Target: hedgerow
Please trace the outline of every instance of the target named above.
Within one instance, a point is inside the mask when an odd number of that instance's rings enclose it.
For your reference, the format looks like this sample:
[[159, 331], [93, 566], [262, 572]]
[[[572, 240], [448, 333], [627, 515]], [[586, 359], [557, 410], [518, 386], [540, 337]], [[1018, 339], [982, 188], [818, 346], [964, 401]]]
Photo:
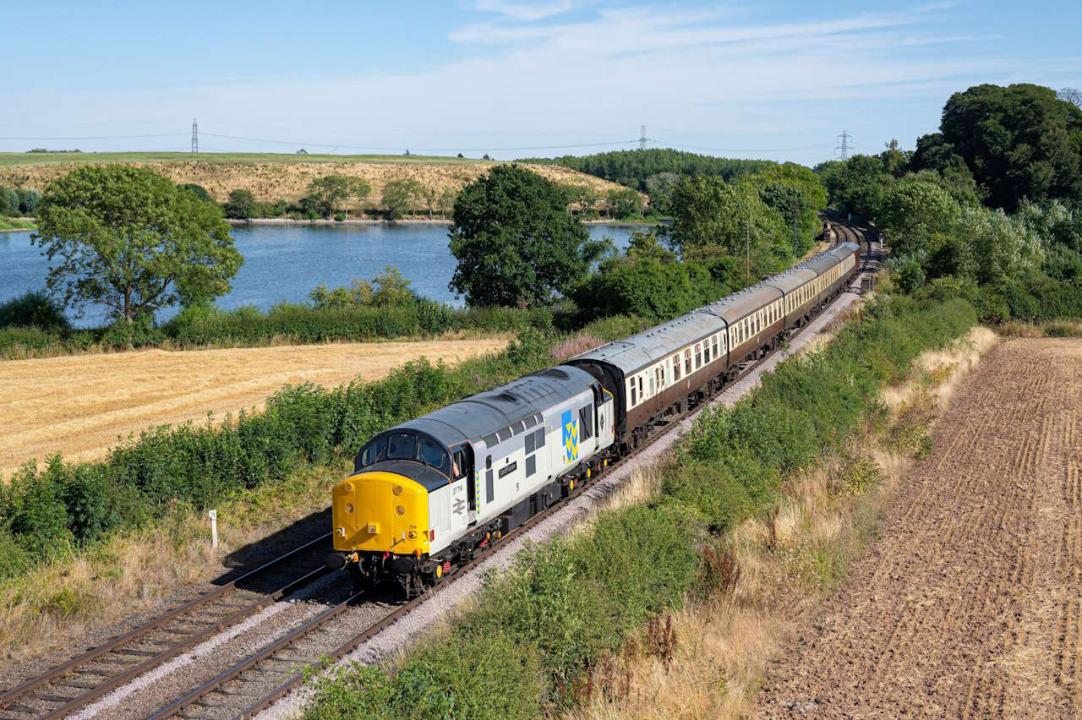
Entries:
[[298, 304], [280, 304], [265, 313], [251, 306], [228, 311], [202, 306], [188, 308], [160, 327], [145, 320], [132, 323], [120, 322], [97, 329], [74, 329], [24, 322], [0, 323], [0, 358], [7, 359], [86, 352], [91, 349], [110, 350], [149, 347], [181, 348], [255, 346], [284, 341], [297, 344], [339, 341], [365, 341], [399, 338], [428, 337], [455, 331], [497, 332], [521, 332], [528, 329], [551, 330], [558, 322], [553, 308], [456, 308], [433, 301], [419, 299], [415, 302], [394, 306], [355, 305], [347, 307], [321, 308]]
[[760, 388], [732, 408], [706, 411], [676, 447], [675, 460], [664, 472], [661, 495], [647, 503], [601, 513], [585, 531], [521, 552], [508, 573], [487, 580], [475, 604], [451, 630], [421, 643], [395, 671], [355, 665], [342, 668], [320, 683], [316, 701], [306, 714], [307, 720], [335, 720], [349, 718], [536, 718], [574, 705], [577, 690], [592, 668], [657, 613], [679, 605], [690, 590], [704, 590], [715, 577], [705, 556], [715, 534], [775, 505], [784, 478], [796, 469], [809, 466], [825, 449], [842, 441], [879, 407], [878, 389], [905, 376], [917, 354], [955, 339], [977, 322], [974, 308], [961, 298], [941, 301], [894, 297], [872, 304], [823, 351], [788, 360], [764, 378]]

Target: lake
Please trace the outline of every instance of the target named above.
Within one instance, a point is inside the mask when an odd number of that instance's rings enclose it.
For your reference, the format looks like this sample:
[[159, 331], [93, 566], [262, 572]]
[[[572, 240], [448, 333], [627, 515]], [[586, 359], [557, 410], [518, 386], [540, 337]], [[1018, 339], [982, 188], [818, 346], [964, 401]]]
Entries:
[[[237, 248], [245, 260], [232, 284], [232, 291], [215, 302], [220, 308], [229, 309], [249, 305], [265, 310], [280, 302], [305, 302], [311, 289], [321, 284], [331, 287], [349, 284], [352, 278], [371, 279], [388, 265], [395, 266], [411, 283], [411, 288], [422, 296], [457, 305], [462, 303], [448, 288], [456, 263], [448, 250], [447, 225], [420, 223], [362, 225], [256, 225], [235, 227], [233, 233]], [[30, 232], [0, 233], [0, 303], [27, 291], [43, 289], [49, 264], [39, 248], [30, 245]], [[635, 226], [589, 225], [589, 231], [592, 238], [610, 237], [621, 250], [626, 247], [630, 235], [640, 228]], [[88, 309], [84, 317], [75, 322], [80, 326], [96, 326], [106, 322], [106, 311], [99, 306]], [[159, 319], [167, 319], [176, 311], [160, 313]]]

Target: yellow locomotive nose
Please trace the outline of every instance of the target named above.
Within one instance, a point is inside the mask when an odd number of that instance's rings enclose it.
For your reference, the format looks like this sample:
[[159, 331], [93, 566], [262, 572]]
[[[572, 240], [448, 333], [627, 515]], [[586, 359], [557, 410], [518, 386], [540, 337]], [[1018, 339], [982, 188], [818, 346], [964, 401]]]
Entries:
[[427, 490], [420, 484], [406, 477], [393, 473], [376, 471], [358, 473], [339, 482], [334, 488], [332, 495], [332, 525], [334, 529], [333, 543], [335, 551], [389, 552], [401, 555], [422, 553], [427, 554], [429, 550], [429, 527]]

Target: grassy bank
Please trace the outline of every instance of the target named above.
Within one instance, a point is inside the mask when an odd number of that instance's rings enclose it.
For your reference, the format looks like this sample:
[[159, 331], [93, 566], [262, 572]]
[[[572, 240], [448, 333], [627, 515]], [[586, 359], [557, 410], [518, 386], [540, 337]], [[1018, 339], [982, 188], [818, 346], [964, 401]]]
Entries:
[[299, 154], [295, 152], [281, 153], [206, 152], [193, 155], [189, 152], [151, 152], [58, 152], [24, 153], [0, 152], [0, 166], [15, 166], [53, 164], [130, 163], [196, 163], [219, 164], [248, 163], [291, 164], [304, 163], [360, 163], [383, 164], [437, 164], [472, 165], [487, 162], [480, 159], [460, 158], [454, 156], [351, 154], [333, 154], [315, 153]]
[[658, 624], [655, 618], [692, 600], [702, 600], [734, 584], [735, 560], [725, 534], [750, 518], [774, 518], [786, 488], [799, 473], [844, 446], [868, 418], [882, 411], [879, 389], [904, 378], [916, 356], [960, 336], [975, 323], [975, 310], [965, 301], [925, 302], [893, 298], [875, 303], [821, 351], [787, 361], [765, 378], [761, 388], [732, 408], [704, 412], [659, 476], [659, 494], [645, 502], [603, 511], [584, 530], [521, 555], [507, 574], [490, 579], [475, 603], [443, 634], [424, 642], [392, 668], [348, 667], [323, 684], [308, 718], [486, 717], [533, 718], [581, 707], [594, 693], [595, 683], [631, 637], [642, 637], [650, 654], [670, 664], [674, 645], [671, 625]]
[[0, 216], [0, 232], [27, 231], [37, 229], [33, 220]]

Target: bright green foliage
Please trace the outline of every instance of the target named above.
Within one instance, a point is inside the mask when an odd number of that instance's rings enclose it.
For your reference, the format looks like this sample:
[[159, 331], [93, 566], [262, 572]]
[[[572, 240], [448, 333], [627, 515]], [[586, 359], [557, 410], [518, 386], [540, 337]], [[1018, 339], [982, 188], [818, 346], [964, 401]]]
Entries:
[[978, 184], [986, 189], [988, 205], [1014, 211], [1024, 198], [1040, 203], [1055, 198], [1082, 200], [1082, 109], [1058, 98], [1053, 90], [1032, 84], [1019, 84], [1002, 87], [986, 84], [952, 95], [944, 107], [939, 134], [922, 138], [914, 162], [915, 168], [941, 169], [956, 155], [971, 169]]
[[590, 276], [573, 294], [573, 298], [583, 317], [592, 318], [616, 315], [630, 315], [658, 321], [674, 317], [720, 298], [724, 293], [724, 287], [715, 281], [705, 265], [692, 262], [680, 262], [674, 253], [660, 246], [654, 233], [637, 233], [632, 236], [626, 255], [607, 258], [601, 264], [598, 272]]
[[464, 295], [468, 304], [475, 306], [499, 305], [525, 307], [550, 301], [556, 294], [567, 294], [580, 282], [604, 245], [591, 240], [585, 226], [567, 211], [568, 197], [560, 187], [537, 174], [515, 165], [500, 165], [464, 188], [456, 201], [450, 235], [450, 248], [458, 263], [450, 285], [452, 289]]
[[362, 179], [333, 174], [314, 179], [309, 183], [305, 197], [301, 201], [301, 207], [322, 218], [329, 218], [341, 209], [343, 205], [351, 200], [362, 201], [371, 193], [371, 187], [368, 182]]
[[415, 180], [407, 178], [389, 181], [383, 188], [382, 199], [385, 215], [388, 220], [393, 220], [397, 219], [405, 214], [423, 200], [425, 191], [424, 185]]
[[968, 238], [974, 262], [976, 281], [981, 284], [1001, 282], [1013, 277], [1018, 277], [1040, 266], [1043, 254], [1038, 237], [1028, 229], [1023, 220], [1010, 217], [1001, 210], [990, 210], [983, 208], [973, 208], [963, 211], [956, 230], [963, 237]]
[[189, 303], [225, 294], [242, 261], [219, 208], [175, 187], [169, 180], [147, 169], [121, 166], [85, 166], [51, 183], [41, 205], [34, 242], [42, 247], [51, 262], [47, 283], [49, 290], [62, 296], [66, 305], [79, 306], [90, 301], [107, 305], [117, 318], [130, 322], [140, 315], [181, 302]]
[[611, 216], [618, 219], [641, 218], [644, 210], [644, 202], [642, 197], [636, 190], [629, 189], [613, 189], [608, 192], [607, 199]]
[[923, 178], [909, 176], [889, 185], [884, 193], [877, 218], [883, 230], [887, 232], [891, 242], [892, 251], [897, 255], [928, 252], [936, 234], [945, 235], [952, 232], [961, 215], [961, 209], [950, 194], [936, 183]]
[[178, 184], [178, 189], [185, 191], [190, 193], [198, 199], [205, 202], [213, 202], [213, 199], [209, 192], [201, 185], [193, 183]]
[[745, 181], [756, 187], [763, 202], [780, 215], [789, 232], [793, 256], [800, 256], [809, 249], [820, 229], [819, 213], [827, 207], [827, 192], [819, 177], [810, 169], [794, 163], [785, 163], [777, 165], [772, 165], [748, 177]]
[[323, 285], [318, 286], [309, 294], [313, 304], [317, 309], [337, 309], [360, 306], [397, 307], [409, 306], [421, 302], [431, 302], [420, 299], [409, 287], [410, 281], [403, 277], [397, 268], [389, 265], [370, 282], [355, 278], [349, 287], [342, 287], [330, 289]]
[[0, 328], [17, 327], [33, 327], [52, 332], [65, 332], [70, 330], [70, 324], [59, 305], [43, 292], [31, 291], [0, 304]]
[[772, 164], [768, 161], [729, 159], [664, 148], [654, 148], [643, 150], [631, 150], [613, 151], [584, 156], [566, 156], [553, 159], [534, 159], [523, 161], [534, 163], [553, 163], [612, 181], [643, 192], [651, 192], [647, 184], [649, 178], [665, 173], [694, 177], [714, 176], [730, 180], [762, 170]]
[[750, 249], [750, 274], [745, 268], [746, 280], [782, 270], [793, 253], [792, 232], [781, 216], [763, 202], [757, 189], [750, 183], [733, 184], [716, 177], [693, 178], [684, 178], [673, 189], [670, 202], [673, 222], [665, 231], [668, 242], [685, 256], [697, 249], [711, 247], [720, 249], [730, 256], [745, 261]]
[[881, 160], [877, 157], [865, 155], [856, 155], [846, 161], [833, 161], [821, 164], [817, 169], [827, 189], [832, 205], [842, 212], [872, 217], [877, 215], [881, 206], [884, 193], [893, 178], [885, 169]]
[[227, 201], [223, 206], [225, 217], [232, 219], [247, 220], [255, 216], [257, 212], [257, 203], [251, 191], [240, 189], [230, 191]]
[[7, 216], [12, 217], [21, 215], [19, 196], [15, 189], [4, 187], [0, 187], [0, 216]]

